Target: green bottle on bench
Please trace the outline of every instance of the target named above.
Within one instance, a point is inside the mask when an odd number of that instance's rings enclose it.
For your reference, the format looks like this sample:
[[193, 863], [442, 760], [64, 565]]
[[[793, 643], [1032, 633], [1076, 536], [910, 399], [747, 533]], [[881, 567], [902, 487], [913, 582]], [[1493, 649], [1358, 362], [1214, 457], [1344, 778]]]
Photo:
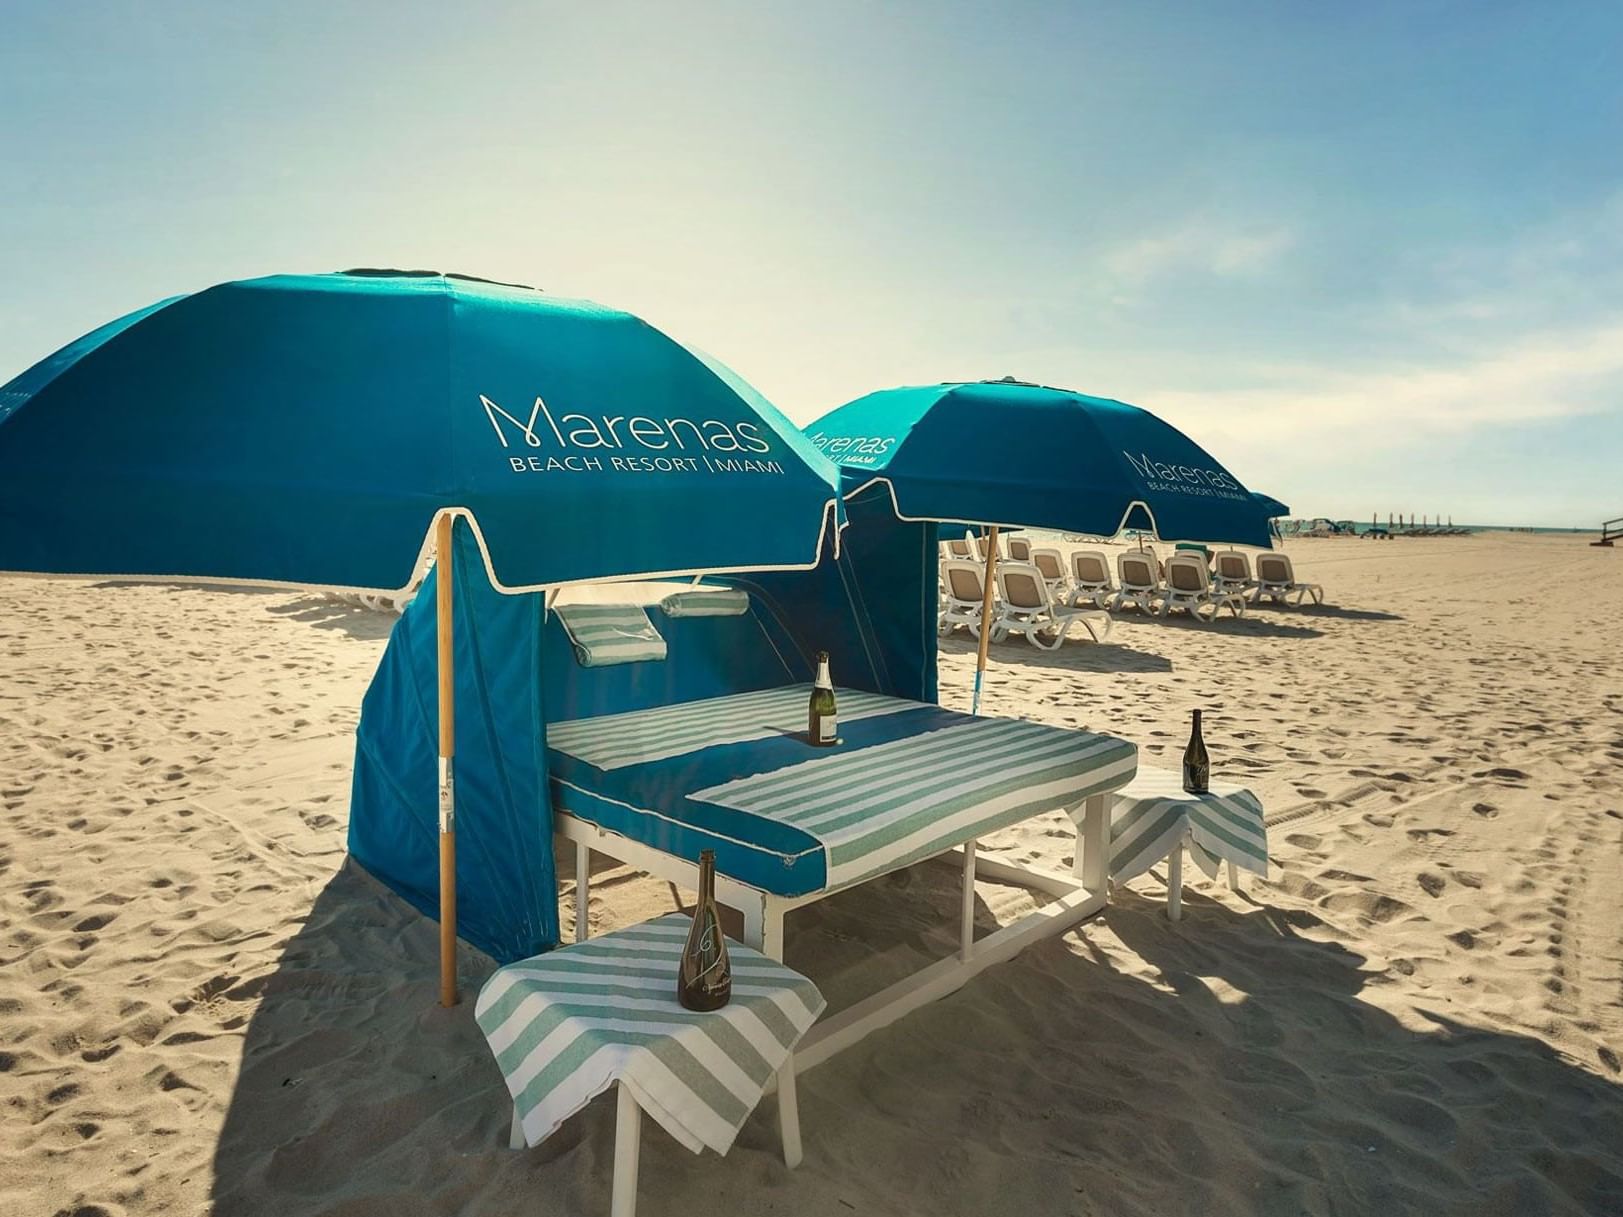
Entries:
[[833, 746], [837, 741], [837, 723], [836, 700], [830, 674], [828, 652], [818, 652], [816, 676], [809, 701], [808, 734], [809, 742], [815, 746]]
[[681, 955], [677, 983], [677, 996], [681, 1006], [694, 1011], [713, 1011], [727, 1004], [730, 998], [731, 971], [715, 898], [715, 855], [712, 849], [701, 850], [699, 865], [699, 887], [691, 928]]

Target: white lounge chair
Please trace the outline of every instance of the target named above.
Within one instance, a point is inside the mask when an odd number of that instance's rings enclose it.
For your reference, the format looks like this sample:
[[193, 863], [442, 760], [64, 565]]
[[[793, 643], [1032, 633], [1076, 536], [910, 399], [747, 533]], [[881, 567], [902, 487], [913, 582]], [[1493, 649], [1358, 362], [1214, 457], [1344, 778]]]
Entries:
[[[966, 626], [973, 637], [979, 637], [984, 591], [984, 568], [979, 562], [967, 560], [950, 560], [942, 564], [943, 591], [941, 607], [938, 616], [938, 632], [943, 635], [950, 634], [960, 625]], [[994, 630], [993, 639], [999, 638]], [[996, 605], [994, 601], [994, 623]]]
[[946, 541], [947, 553], [948, 558], [955, 560], [972, 560], [977, 556], [967, 536]]
[[1035, 564], [1008, 562], [998, 566], [996, 577], [1002, 599], [992, 638], [997, 642], [1011, 634], [1022, 633], [1035, 648], [1056, 651], [1063, 643], [1072, 625], [1080, 623], [1095, 643], [1104, 642], [1109, 636], [1113, 624], [1107, 612], [1069, 607], [1056, 602], [1042, 573]]
[[1025, 562], [1031, 561], [1032, 548], [1029, 539], [1022, 537], [1009, 537], [1007, 544], [1007, 550], [1008, 556], [1011, 560]]
[[1173, 555], [1166, 564], [1167, 586], [1160, 609], [1161, 615], [1168, 616], [1174, 608], [1183, 608], [1198, 621], [1214, 621], [1221, 607], [1228, 607], [1235, 617], [1243, 616], [1245, 599], [1237, 592], [1221, 592], [1213, 589], [1205, 559], [1198, 554], [1186, 553]]
[[1157, 562], [1153, 553], [1140, 550], [1130, 550], [1116, 555], [1117, 575], [1119, 586], [1110, 606], [1113, 611], [1119, 611], [1130, 604], [1147, 613], [1154, 612], [1156, 602], [1162, 594]]
[[[973, 545], [974, 555], [984, 562], [986, 560], [988, 547], [986, 534], [982, 534], [973, 537]], [[997, 550], [1000, 561], [1004, 558], [1005, 543], [1001, 532], [997, 542]]]
[[1307, 596], [1311, 595], [1315, 604], [1323, 604], [1323, 588], [1318, 584], [1296, 582], [1290, 558], [1282, 553], [1265, 553], [1258, 555], [1256, 567], [1257, 573], [1257, 585], [1251, 601], [1258, 604], [1265, 596], [1281, 604], [1286, 603], [1289, 594], [1296, 593], [1296, 602], [1299, 606]]
[[1146, 554], [1154, 561], [1155, 569], [1158, 578], [1164, 579], [1165, 571], [1165, 564], [1151, 544], [1140, 541], [1131, 552]]
[[1242, 551], [1235, 549], [1217, 551], [1213, 561], [1212, 587], [1215, 591], [1244, 593], [1254, 589], [1257, 585], [1252, 573], [1249, 557]]
[[1092, 603], [1096, 608], [1104, 609], [1108, 598], [1115, 590], [1107, 558], [1101, 550], [1080, 550], [1072, 553], [1071, 560], [1072, 589], [1069, 602], [1074, 606], [1087, 602]]
[[1028, 561], [1038, 569], [1047, 583], [1051, 594], [1057, 601], [1068, 602], [1070, 590], [1062, 553], [1056, 548], [1037, 548], [1031, 550]]

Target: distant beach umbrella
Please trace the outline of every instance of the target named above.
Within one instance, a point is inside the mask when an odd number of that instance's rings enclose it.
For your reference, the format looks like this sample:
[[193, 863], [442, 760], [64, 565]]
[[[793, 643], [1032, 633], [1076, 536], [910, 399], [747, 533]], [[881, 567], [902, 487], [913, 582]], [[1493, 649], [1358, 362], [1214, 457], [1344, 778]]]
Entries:
[[[730, 371], [626, 313], [525, 288], [437, 273], [355, 271], [232, 282], [149, 306], [85, 335], [0, 388], [0, 571], [268, 582], [288, 586], [399, 591], [409, 586], [435, 535], [439, 555], [449, 554], [455, 517], [472, 530], [492, 584], [508, 592], [597, 579], [814, 566], [841, 514], [836, 471], [786, 419]], [[438, 577], [442, 1001], [454, 1001], [455, 894], [451, 562]]]
[[[1255, 497], [1202, 447], [1153, 413], [1121, 402], [1006, 378], [998, 381], [958, 382], [881, 390], [839, 407], [804, 429], [817, 448], [841, 466], [842, 485], [848, 494], [873, 481], [887, 484], [901, 518], [990, 527], [994, 535], [1001, 528], [1030, 527], [1108, 536], [1131, 527], [1151, 532], [1161, 539], [1237, 543], [1269, 548], [1271, 541], [1270, 518], [1286, 510], [1276, 500]], [[987, 562], [974, 702], [977, 706], [986, 662], [996, 557]]]

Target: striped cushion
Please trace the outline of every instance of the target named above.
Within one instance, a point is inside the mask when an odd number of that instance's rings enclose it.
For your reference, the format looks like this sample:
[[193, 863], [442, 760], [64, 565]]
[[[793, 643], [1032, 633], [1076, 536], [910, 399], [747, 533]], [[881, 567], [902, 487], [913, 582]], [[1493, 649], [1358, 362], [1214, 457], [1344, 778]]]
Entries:
[[740, 616], [749, 610], [749, 597], [746, 592], [737, 590], [721, 590], [717, 591], [690, 591], [674, 593], [662, 599], [660, 608], [669, 617]]
[[574, 647], [578, 662], [586, 668], [634, 662], [666, 659], [667, 646], [641, 606], [630, 604], [572, 604], [556, 606], [555, 610]]
[[1121, 786], [1136, 771], [1137, 751], [1133, 744], [1111, 737], [1017, 720], [983, 719], [872, 747], [849, 751], [733, 781], [694, 793], [691, 797], [765, 816], [801, 829], [823, 842], [828, 858], [828, 887], [837, 887], [898, 868], [1037, 813], [1072, 807], [1092, 795]]
[[824, 999], [810, 980], [738, 943], [727, 942], [733, 977], [731, 1001], [719, 1011], [698, 1013], [681, 1008], [675, 997], [678, 958], [691, 922], [680, 912], [506, 966], [485, 982], [474, 1011], [512, 1095], [527, 1144], [537, 1144], [598, 1094], [618, 1082], [627, 1086], [639, 1103], [671, 1135], [695, 1153], [706, 1147], [724, 1155], [775, 1073], [824, 1008]]
[[[765, 739], [806, 730], [810, 684], [803, 684], [551, 724], [547, 725], [547, 745], [605, 770], [675, 757], [718, 745]], [[836, 694], [839, 719], [850, 721], [912, 709], [919, 703], [863, 691], [840, 689]]]

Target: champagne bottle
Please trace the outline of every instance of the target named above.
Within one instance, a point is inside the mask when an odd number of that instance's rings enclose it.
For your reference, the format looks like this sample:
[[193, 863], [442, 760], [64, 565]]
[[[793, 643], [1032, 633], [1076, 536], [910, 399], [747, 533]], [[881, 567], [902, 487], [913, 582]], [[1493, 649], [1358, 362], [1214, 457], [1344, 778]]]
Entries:
[[835, 694], [830, 675], [828, 654], [820, 651], [817, 655], [817, 672], [809, 702], [808, 739], [814, 746], [833, 746], [837, 741], [837, 718]]
[[1190, 793], [1205, 793], [1209, 790], [1210, 767], [1209, 757], [1203, 740], [1201, 727], [1202, 711], [1196, 708], [1192, 713], [1192, 731], [1183, 757], [1183, 789]]
[[726, 1005], [730, 998], [731, 970], [714, 895], [715, 879], [715, 856], [713, 850], [705, 849], [700, 853], [699, 872], [699, 890], [689, 934], [681, 954], [677, 984], [677, 996], [681, 1006], [694, 1011], [712, 1011]]

